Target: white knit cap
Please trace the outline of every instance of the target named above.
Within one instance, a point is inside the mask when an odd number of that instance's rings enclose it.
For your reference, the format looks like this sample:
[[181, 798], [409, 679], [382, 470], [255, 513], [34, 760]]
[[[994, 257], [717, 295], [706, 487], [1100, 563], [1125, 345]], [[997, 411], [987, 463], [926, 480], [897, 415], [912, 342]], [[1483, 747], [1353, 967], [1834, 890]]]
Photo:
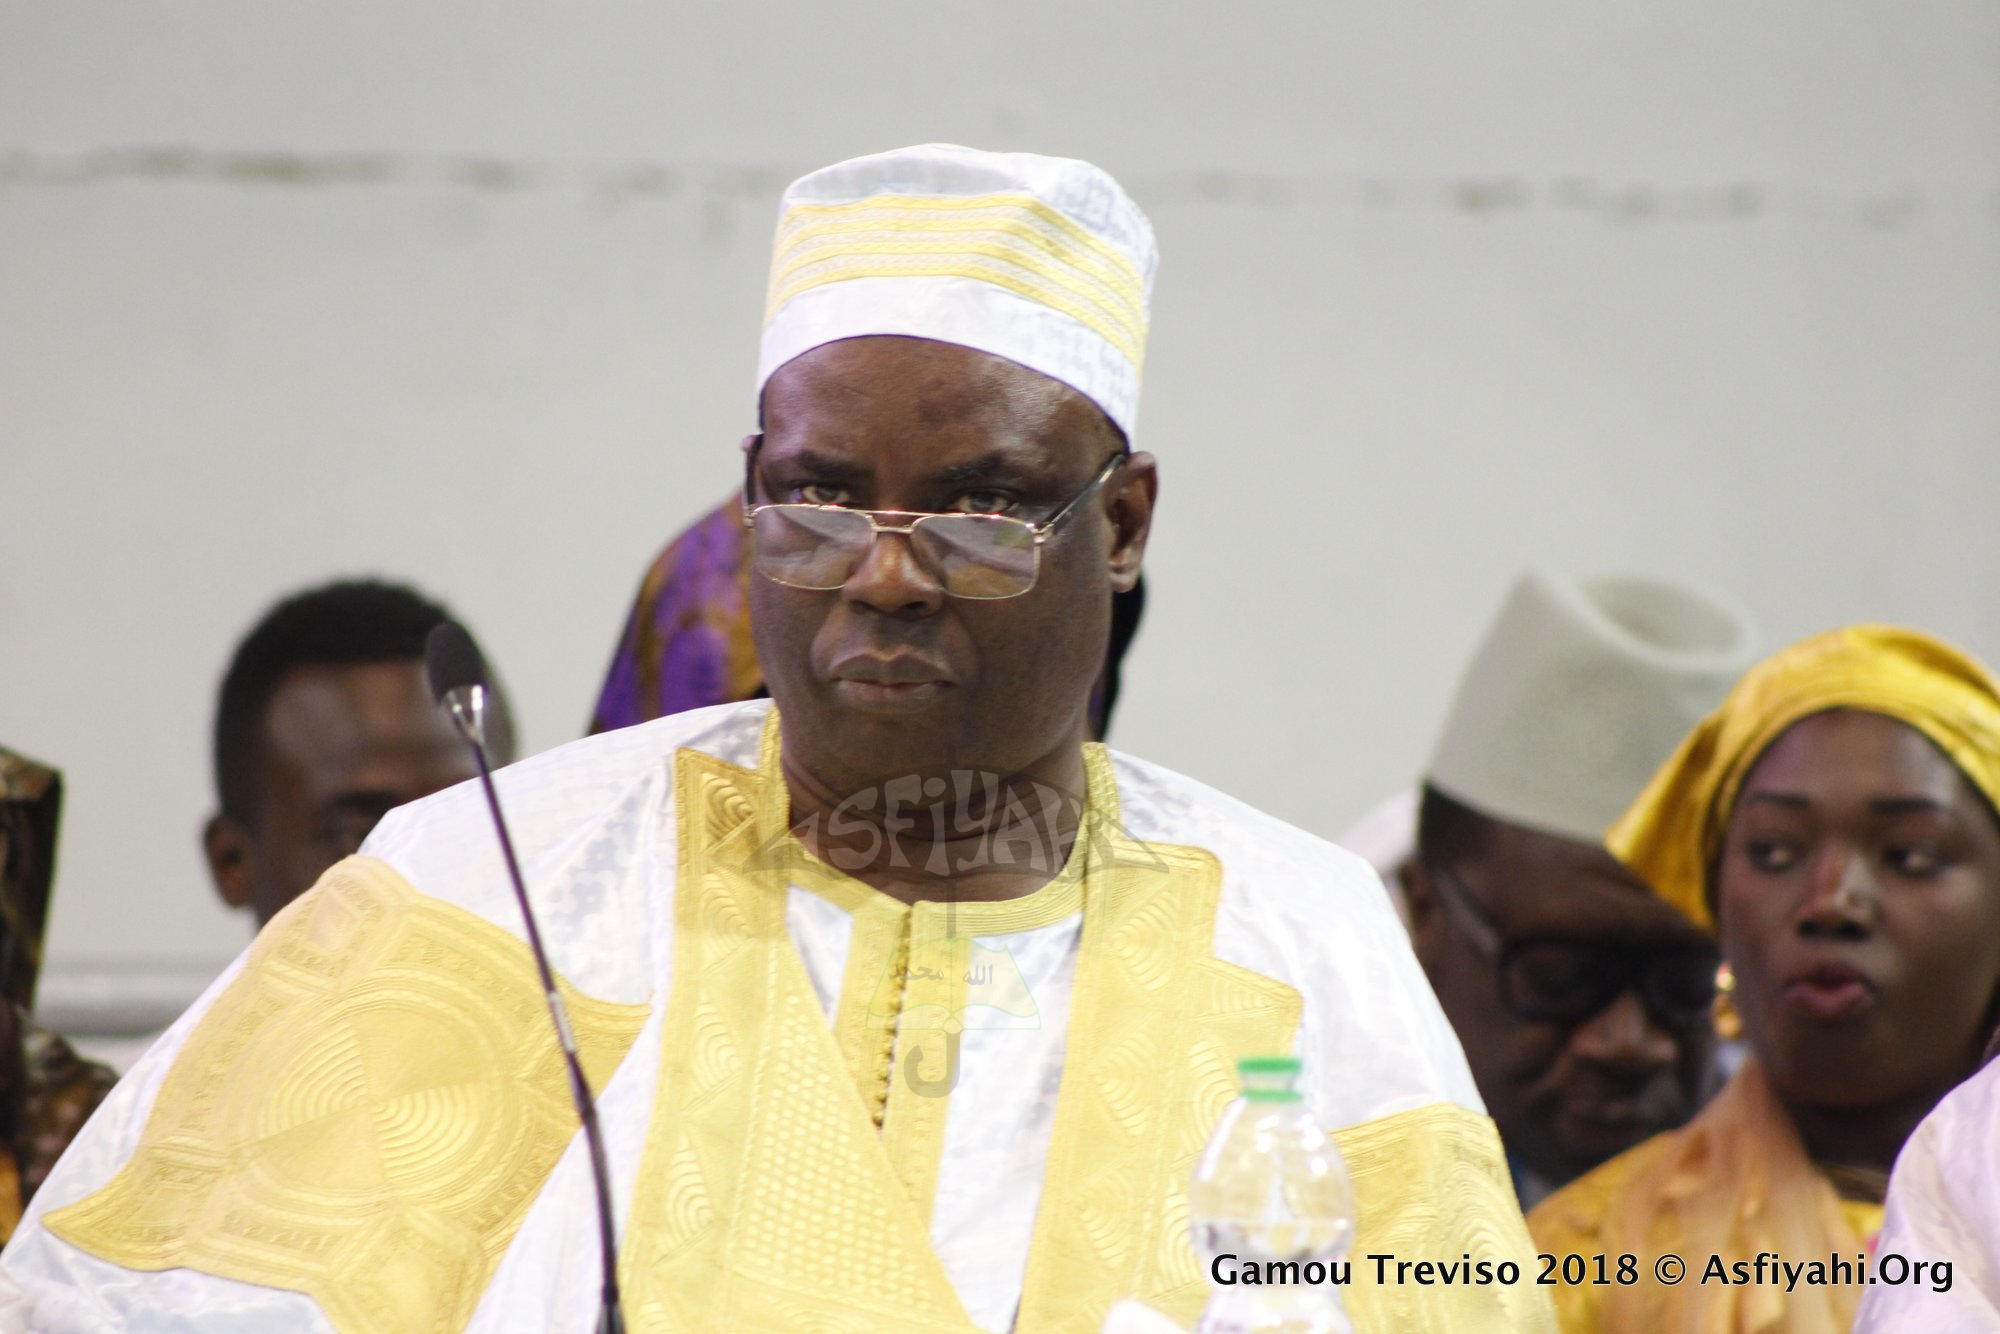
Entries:
[[1683, 586], [1632, 577], [1573, 581], [1530, 571], [1516, 583], [1463, 676], [1427, 774], [1429, 783], [1487, 816], [1596, 844], [1696, 723], [1714, 708], [1753, 661], [1748, 625], [1735, 611]]
[[776, 369], [814, 346], [861, 335], [905, 335], [953, 343], [992, 353], [1061, 381], [1090, 397], [1128, 437], [1133, 436], [1156, 252], [1149, 221], [1109, 175], [1083, 161], [933, 144], [852, 159], [800, 177], [783, 195], [775, 242], [757, 382], [758, 392]]

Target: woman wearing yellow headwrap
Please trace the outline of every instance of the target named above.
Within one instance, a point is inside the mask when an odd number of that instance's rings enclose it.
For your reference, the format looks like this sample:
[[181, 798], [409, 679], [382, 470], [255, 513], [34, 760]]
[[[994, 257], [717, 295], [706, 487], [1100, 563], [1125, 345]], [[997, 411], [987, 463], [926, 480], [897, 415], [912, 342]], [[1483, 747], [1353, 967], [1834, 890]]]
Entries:
[[[1566, 1330], [1844, 1332], [1859, 1300], [1888, 1170], [1910, 1130], [1948, 1090], [1973, 1072], [2000, 1010], [2000, 683], [1978, 663], [1943, 643], [1909, 630], [1862, 625], [1806, 639], [1755, 667], [1683, 744], [1607, 836], [1607, 846], [1674, 906], [1717, 933], [1735, 983], [1725, 999], [1739, 1016], [1750, 1053], [1720, 1094], [1686, 1128], [1650, 1139], [1548, 1198], [1528, 1220], [1542, 1251], [1608, 1257], [1610, 1284], [1556, 1289]], [[1656, 1258], [1672, 1253], [1687, 1266], [1679, 1284], [1661, 1283]], [[1631, 1253], [1634, 1282], [1619, 1284], [1618, 1258]], [[1772, 1258], [1808, 1268], [1771, 1274]]]

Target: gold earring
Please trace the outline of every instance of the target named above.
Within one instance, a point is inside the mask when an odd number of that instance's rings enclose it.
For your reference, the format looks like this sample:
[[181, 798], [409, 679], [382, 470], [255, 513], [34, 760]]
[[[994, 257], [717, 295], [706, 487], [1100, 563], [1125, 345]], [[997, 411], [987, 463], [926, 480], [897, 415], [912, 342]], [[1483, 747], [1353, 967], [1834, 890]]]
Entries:
[[1741, 1016], [1733, 1004], [1734, 977], [1730, 964], [1725, 961], [1718, 966], [1716, 977], [1716, 995], [1712, 1005], [1712, 1026], [1717, 1036], [1724, 1041], [1735, 1041], [1741, 1037], [1743, 1028]]

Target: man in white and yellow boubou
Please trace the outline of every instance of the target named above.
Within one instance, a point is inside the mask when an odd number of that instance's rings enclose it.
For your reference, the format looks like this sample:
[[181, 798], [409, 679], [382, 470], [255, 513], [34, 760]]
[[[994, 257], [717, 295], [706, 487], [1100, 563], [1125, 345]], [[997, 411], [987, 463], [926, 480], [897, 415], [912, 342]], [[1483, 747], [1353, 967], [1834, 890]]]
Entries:
[[[1206, 1283], [1187, 1240], [1186, 1181], [1246, 1054], [1292, 1050], [1305, 1057], [1309, 1106], [1340, 1137], [1361, 1201], [1356, 1253], [1527, 1261], [1528, 1244], [1492, 1125], [1378, 881], [1356, 858], [1185, 778], [1085, 741], [1088, 695], [1104, 661], [1111, 595], [1137, 578], [1157, 489], [1155, 460], [1131, 449], [1155, 248], [1147, 219], [1106, 174], [1079, 161], [931, 145], [844, 162], [800, 179], [783, 196], [759, 374], [761, 432], [747, 440], [744, 514], [755, 544], [749, 608], [772, 699], [681, 714], [564, 746], [504, 770], [499, 788], [605, 1123], [628, 1322], [634, 1331], [1094, 1331], [1128, 1297], [1191, 1321]], [[595, 1320], [599, 1253], [590, 1173], [480, 792], [465, 786], [401, 809], [262, 936], [145, 1058], [44, 1189], [4, 1265], [57, 1327], [193, 1330], [220, 1313], [245, 1330], [587, 1330]], [[1529, 1280], [1517, 1288], [1354, 1288], [1347, 1303], [1363, 1329], [1539, 1328], [1545, 1300]]]

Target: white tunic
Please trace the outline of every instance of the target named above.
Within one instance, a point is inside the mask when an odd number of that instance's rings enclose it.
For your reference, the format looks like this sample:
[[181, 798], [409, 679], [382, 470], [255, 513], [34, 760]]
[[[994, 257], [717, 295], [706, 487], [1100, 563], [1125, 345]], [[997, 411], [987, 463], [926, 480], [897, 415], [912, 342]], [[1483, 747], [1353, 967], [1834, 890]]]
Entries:
[[[1856, 1331], [2000, 1331], [2000, 1059], [1949, 1093], [1918, 1126], [1897, 1158], [1887, 1197], [1885, 1219], [1875, 1247], [1876, 1280], [1867, 1290], [1857, 1316]], [[1940, 1279], [1932, 1265], [1950, 1265], [1948, 1281]], [[1914, 1267], [1918, 1261], [1927, 1265], [1920, 1277]]]

